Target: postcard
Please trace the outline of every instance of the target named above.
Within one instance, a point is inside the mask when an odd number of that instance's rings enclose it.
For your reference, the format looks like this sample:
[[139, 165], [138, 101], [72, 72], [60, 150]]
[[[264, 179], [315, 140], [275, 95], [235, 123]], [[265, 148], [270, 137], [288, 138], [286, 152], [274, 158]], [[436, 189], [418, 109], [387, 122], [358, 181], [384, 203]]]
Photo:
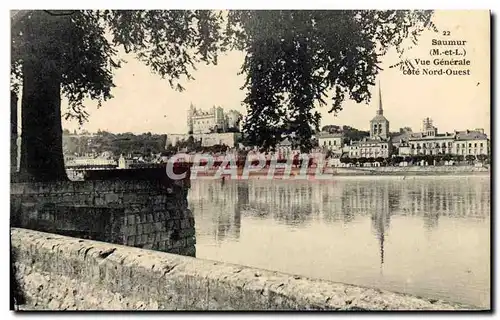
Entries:
[[491, 165], [490, 12], [485, 10], [107, 10], [11, 10], [11, 162], [10, 219], [11, 311], [59, 310], [262, 311], [442, 311], [491, 311]]

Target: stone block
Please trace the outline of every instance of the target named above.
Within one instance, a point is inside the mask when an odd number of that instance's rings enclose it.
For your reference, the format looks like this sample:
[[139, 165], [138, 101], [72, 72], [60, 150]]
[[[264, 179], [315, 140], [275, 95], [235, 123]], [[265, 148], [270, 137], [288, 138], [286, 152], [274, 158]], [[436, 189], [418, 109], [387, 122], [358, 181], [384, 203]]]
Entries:
[[147, 243], [155, 243], [156, 235], [155, 233], [151, 233], [149, 234], [148, 235], [148, 239]]
[[73, 184], [73, 188], [75, 193], [91, 193], [95, 192], [94, 183], [93, 181], [76, 181], [71, 184]]
[[162, 241], [158, 243], [158, 250], [160, 251], [164, 251], [166, 250], [166, 246], [164, 241]]
[[142, 240], [142, 235], [137, 235], [134, 237], [134, 241], [135, 245], [138, 245], [143, 243]]
[[181, 229], [181, 231], [179, 233], [179, 237], [182, 238], [187, 238], [195, 236], [195, 229], [193, 228], [190, 228], [186, 229]]
[[112, 203], [123, 203], [123, 199], [121, 199], [121, 198], [118, 194], [114, 193], [106, 193], [104, 196], [104, 198], [105, 202], [109, 204]]
[[136, 216], [134, 214], [131, 214], [127, 215], [128, 226], [129, 225], [136, 225]]
[[177, 219], [173, 220], [174, 222], [174, 230], [178, 230], [181, 229], [181, 220]]
[[126, 241], [126, 245], [133, 246], [136, 244], [136, 237], [134, 236], [128, 236]]
[[189, 247], [191, 246], [195, 246], [197, 242], [196, 243], [196, 238], [193, 234], [193, 236], [191, 236], [187, 238], [186, 239], [186, 246]]
[[74, 183], [69, 181], [55, 181], [57, 182], [52, 182], [48, 185], [50, 185], [50, 193], [60, 194], [61, 193], [75, 193]]
[[195, 227], [195, 221], [194, 217], [192, 218], [188, 218], [189, 222], [191, 227]]
[[190, 228], [190, 224], [189, 219], [185, 219], [187, 218], [180, 220], [180, 228], [182, 229], [186, 229]]
[[161, 241], [165, 241], [169, 239], [170, 237], [169, 233], [165, 231], [162, 231], [158, 234], [160, 234], [160, 239]]
[[152, 210], [155, 212], [160, 212], [166, 210], [166, 208], [165, 204], [156, 204], [152, 205]]
[[93, 182], [93, 190], [97, 193], [114, 193], [115, 191], [115, 185], [120, 182], [116, 180], [96, 180], [94, 181]]
[[157, 243], [164, 241], [162, 240], [162, 236], [161, 232], [157, 232], [156, 234], [155, 232], [155, 242], [159, 242]]
[[24, 192], [26, 183], [11, 183], [10, 186], [10, 194], [13, 195], [22, 195]]
[[138, 197], [136, 193], [124, 193], [123, 196], [123, 203], [126, 204], [132, 204], [137, 203]]
[[175, 221], [173, 220], [167, 220], [166, 229], [169, 230], [174, 230], [175, 225]]
[[96, 196], [94, 199], [94, 205], [99, 206], [105, 206], [109, 203], [105, 200], [106, 199], [100, 196]]
[[182, 239], [178, 240], [174, 242], [173, 242], [171, 246], [174, 248], [182, 248], [186, 247], [186, 241], [185, 239]]
[[156, 222], [154, 223], [155, 229], [155, 231], [160, 232], [164, 230], [165, 230], [165, 224], [162, 222]]
[[129, 235], [133, 236], [137, 234], [138, 234], [137, 226], [135, 225], [129, 225], [126, 230], [128, 236]]

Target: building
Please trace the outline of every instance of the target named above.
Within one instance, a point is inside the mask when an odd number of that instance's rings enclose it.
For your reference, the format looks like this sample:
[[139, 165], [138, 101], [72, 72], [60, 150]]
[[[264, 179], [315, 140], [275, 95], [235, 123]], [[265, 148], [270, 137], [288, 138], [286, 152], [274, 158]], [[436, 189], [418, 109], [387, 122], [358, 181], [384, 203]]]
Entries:
[[390, 140], [374, 139], [365, 139], [358, 142], [359, 157], [364, 158], [380, 158], [378, 157], [387, 158], [392, 155], [392, 145]]
[[344, 145], [343, 141], [344, 137], [342, 133], [337, 133], [319, 132], [317, 135], [318, 143], [319, 147], [323, 149], [324, 150], [329, 150], [335, 152], [341, 152]]
[[188, 139], [189, 135], [190, 134], [167, 134], [166, 141], [166, 148], [169, 146], [175, 146], [178, 142], [183, 141]]
[[389, 136], [389, 121], [385, 118], [383, 114], [382, 99], [380, 84], [379, 85], [379, 104], [378, 109], [374, 118], [370, 122], [370, 138], [375, 139], [386, 140]]
[[349, 158], [387, 158], [391, 156], [393, 150], [392, 141], [389, 134], [389, 122], [383, 114], [383, 110], [381, 90], [379, 84], [379, 102], [375, 117], [370, 122], [370, 137], [359, 141], [351, 141], [349, 146], [347, 146], [344, 150]]
[[121, 169], [129, 169], [131, 164], [135, 163], [134, 162], [133, 159], [126, 159], [122, 154], [118, 160], [118, 168]]
[[233, 129], [235, 131], [241, 131], [240, 129], [240, 125], [242, 118], [242, 114], [237, 111], [233, 110], [231, 110], [225, 115], [226, 121], [226, 129], [229, 130]]
[[405, 137], [394, 137], [398, 140], [397, 145], [398, 150], [397, 154], [401, 156], [416, 155], [427, 155], [448, 154], [452, 153], [452, 148], [454, 139], [453, 135], [448, 133], [442, 134], [435, 134], [429, 135], [423, 132], [419, 132], [417, 133], [410, 133]]
[[195, 108], [192, 103], [188, 112], [187, 121], [188, 129], [189, 133], [195, 134], [199, 134], [215, 132], [219, 129], [225, 130], [225, 123], [224, 112], [222, 107], [217, 107], [213, 106], [209, 111], [205, 111]]
[[454, 140], [451, 152], [457, 155], [464, 155], [462, 156], [472, 155], [476, 156], [479, 155], [490, 155], [490, 150], [489, 141], [483, 129], [474, 129], [476, 130], [455, 131], [454, 136]]
[[453, 133], [438, 133], [438, 128], [433, 125], [432, 119], [426, 117], [423, 121], [422, 132], [404, 132], [398, 135], [392, 137], [393, 144], [398, 150], [397, 154], [400, 156], [425, 155], [442, 155], [446, 154], [467, 156], [468, 155], [478, 155], [483, 154], [487, 155], [489, 152], [489, 141], [483, 129], [479, 129], [462, 131], [456, 131]]
[[213, 106], [210, 110], [206, 111], [198, 109], [191, 103], [187, 118], [188, 133], [197, 134], [205, 134], [217, 132], [227, 132], [229, 129], [233, 129], [230, 131], [239, 131], [239, 125], [242, 115], [237, 111], [231, 110], [226, 114], [223, 108]]
[[115, 159], [104, 154], [97, 156], [85, 156], [81, 157], [73, 156], [65, 156], [65, 166], [68, 167], [115, 167], [118, 165]]
[[225, 145], [231, 148], [234, 147], [241, 136], [241, 133], [237, 132], [226, 132], [224, 133], [219, 133], [205, 134], [193, 135], [194, 139], [198, 141], [202, 140], [201, 141], [201, 145], [204, 147], [208, 147], [216, 145]]
[[225, 145], [231, 148], [234, 147], [241, 136], [241, 132], [227, 132], [223, 133], [197, 134], [167, 134], [166, 145], [165, 147], [171, 146], [175, 146], [178, 142], [183, 141], [187, 141], [191, 135], [195, 141], [201, 141], [201, 146], [206, 147], [217, 145]]
[[276, 145], [276, 155], [278, 159], [286, 159], [293, 158], [294, 154], [292, 143], [287, 137], [280, 142]]

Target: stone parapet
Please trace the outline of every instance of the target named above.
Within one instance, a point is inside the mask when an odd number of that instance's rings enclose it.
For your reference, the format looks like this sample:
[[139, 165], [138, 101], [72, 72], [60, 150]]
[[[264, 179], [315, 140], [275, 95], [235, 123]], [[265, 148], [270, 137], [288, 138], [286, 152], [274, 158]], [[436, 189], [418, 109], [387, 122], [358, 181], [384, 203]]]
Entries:
[[17, 228], [11, 228], [11, 238], [17, 283], [27, 302], [22, 309], [81, 310], [353, 310], [473, 310], [468, 307], [436, 300], [430, 300], [386, 291], [317, 280], [275, 272], [147, 250]]
[[11, 226], [29, 229], [144, 248], [191, 256], [195, 256], [195, 227], [194, 216], [188, 208], [187, 198], [188, 186], [181, 180], [168, 183], [160, 181], [136, 180], [98, 180], [94, 181], [69, 181], [46, 183], [11, 183]]

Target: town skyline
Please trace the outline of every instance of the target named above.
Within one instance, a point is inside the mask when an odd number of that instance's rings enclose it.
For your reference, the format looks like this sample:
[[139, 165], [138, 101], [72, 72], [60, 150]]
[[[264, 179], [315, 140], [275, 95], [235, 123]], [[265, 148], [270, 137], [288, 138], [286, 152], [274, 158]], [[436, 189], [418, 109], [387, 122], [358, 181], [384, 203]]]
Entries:
[[[381, 84], [385, 115], [390, 122], [390, 131], [395, 132], [404, 126], [419, 132], [423, 118], [432, 118], [439, 132], [451, 132], [458, 130], [481, 128], [490, 137], [490, 72], [489, 19], [480, 19], [484, 15], [489, 15], [489, 11], [435, 11], [434, 22], [439, 30], [451, 29], [454, 39], [467, 41], [467, 57], [470, 61], [471, 76], [413, 76], [403, 75], [399, 69], [388, 67], [400, 61], [397, 54], [392, 50], [382, 58], [382, 70], [377, 78], [377, 83], [371, 88], [372, 98], [369, 104], [359, 103], [349, 100], [345, 101], [343, 110], [336, 115], [327, 112], [328, 106], [317, 109], [322, 116], [320, 128], [326, 125], [346, 125], [363, 130], [369, 130], [369, 121], [377, 111], [378, 95], [378, 80]], [[200, 65], [194, 73], [195, 80], [182, 82], [186, 90], [181, 93], [170, 88], [167, 81], [151, 73], [149, 68], [133, 58], [122, 56], [129, 62], [116, 72], [116, 87], [112, 92], [114, 98], [103, 103], [99, 110], [95, 101], [88, 102], [89, 121], [81, 128], [92, 133], [98, 131], [144, 133], [185, 133], [189, 130], [185, 121], [190, 104], [205, 110], [210, 108], [214, 105], [221, 106], [226, 110], [234, 109], [246, 115], [246, 108], [241, 105], [246, 93], [240, 89], [244, 82], [243, 76], [237, 74], [244, 56], [243, 52], [230, 52], [221, 56], [217, 66]], [[425, 31], [419, 41], [419, 45], [408, 52], [407, 58], [414, 59], [426, 56], [434, 38], [441, 38], [431, 31]], [[79, 128], [78, 122], [63, 120], [63, 128], [72, 131]], [[67, 100], [63, 97], [62, 106], [63, 112], [67, 105]]]

